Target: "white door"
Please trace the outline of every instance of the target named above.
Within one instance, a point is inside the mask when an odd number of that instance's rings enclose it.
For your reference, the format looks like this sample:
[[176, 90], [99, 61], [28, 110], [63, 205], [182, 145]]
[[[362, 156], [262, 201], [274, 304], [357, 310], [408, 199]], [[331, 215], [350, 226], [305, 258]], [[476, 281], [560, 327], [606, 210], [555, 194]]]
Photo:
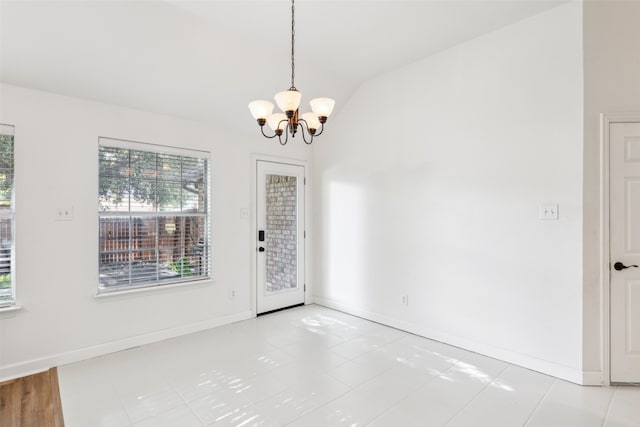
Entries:
[[263, 313], [304, 303], [304, 183], [304, 166], [264, 161], [257, 161], [257, 233], [256, 237], [257, 263], [257, 314]]
[[611, 382], [620, 383], [640, 382], [640, 267], [640, 191], [640, 123], [610, 123], [610, 259], [611, 263], [610, 278], [610, 320]]

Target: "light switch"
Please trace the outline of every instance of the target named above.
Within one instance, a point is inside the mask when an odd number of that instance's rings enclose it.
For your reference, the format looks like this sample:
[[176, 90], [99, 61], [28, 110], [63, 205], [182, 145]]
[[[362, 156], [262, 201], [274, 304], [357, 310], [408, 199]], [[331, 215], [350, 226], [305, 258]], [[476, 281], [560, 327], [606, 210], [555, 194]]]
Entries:
[[539, 219], [544, 220], [558, 220], [559, 216], [558, 215], [558, 204], [548, 204], [546, 205], [540, 205], [539, 210]]

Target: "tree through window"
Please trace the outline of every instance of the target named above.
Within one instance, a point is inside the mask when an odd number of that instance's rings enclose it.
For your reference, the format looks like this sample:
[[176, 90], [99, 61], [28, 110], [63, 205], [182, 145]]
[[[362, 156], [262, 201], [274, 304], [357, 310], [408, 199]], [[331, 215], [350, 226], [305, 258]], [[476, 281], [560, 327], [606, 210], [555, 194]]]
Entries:
[[99, 288], [104, 291], [210, 278], [209, 213], [209, 158], [208, 153], [100, 138], [99, 151], [99, 209], [100, 213]]

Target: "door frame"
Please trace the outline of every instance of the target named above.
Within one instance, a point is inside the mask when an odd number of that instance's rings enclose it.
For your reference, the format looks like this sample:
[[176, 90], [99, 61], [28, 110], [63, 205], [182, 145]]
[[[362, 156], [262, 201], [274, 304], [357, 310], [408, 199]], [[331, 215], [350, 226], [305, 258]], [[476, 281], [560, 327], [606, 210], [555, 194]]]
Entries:
[[311, 202], [312, 198], [311, 189], [312, 188], [310, 179], [311, 173], [309, 161], [305, 160], [258, 154], [251, 154], [251, 201], [250, 218], [251, 222], [250, 231], [250, 255], [251, 271], [250, 300], [252, 317], [257, 317], [257, 288], [258, 284], [257, 263], [257, 236], [258, 232], [257, 223], [257, 198], [258, 194], [257, 187], [257, 162], [261, 161], [286, 164], [303, 167], [305, 183], [303, 186], [304, 192], [304, 208], [303, 228], [305, 232], [303, 265], [304, 271], [304, 305], [313, 304], [312, 292], [312, 288], [310, 284], [311, 264], [311, 234], [310, 230], [311, 218]]
[[601, 196], [600, 205], [600, 242], [600, 275], [602, 302], [601, 308], [602, 320], [601, 338], [603, 383], [607, 386], [611, 386], [611, 353], [610, 330], [611, 321], [610, 300], [611, 285], [610, 280], [610, 205], [609, 201], [610, 169], [610, 125], [616, 123], [640, 123], [640, 112], [631, 112], [627, 113], [604, 113], [600, 115], [600, 150], [601, 166], [600, 192]]

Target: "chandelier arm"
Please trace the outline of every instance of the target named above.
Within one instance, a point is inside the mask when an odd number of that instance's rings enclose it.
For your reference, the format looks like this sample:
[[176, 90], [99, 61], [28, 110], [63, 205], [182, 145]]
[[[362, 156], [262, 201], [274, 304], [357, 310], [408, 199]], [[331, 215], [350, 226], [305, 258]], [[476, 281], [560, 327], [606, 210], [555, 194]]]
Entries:
[[319, 136], [323, 133], [324, 129], [324, 123], [322, 123], [321, 126], [320, 131], [315, 134], [314, 136]]
[[289, 129], [290, 124], [287, 124], [283, 130], [283, 133], [285, 136], [284, 142], [282, 139], [282, 134], [280, 135], [278, 135], [279, 142], [282, 146], [286, 145], [288, 141]]
[[271, 136], [270, 136], [264, 133], [264, 126], [260, 126], [261, 132], [263, 136], [269, 139], [275, 138], [278, 135], [274, 132], [275, 133]]
[[[308, 142], [307, 139], [305, 135], [305, 127], [306, 127], [308, 132], [308, 124], [304, 119], [300, 119], [299, 122], [299, 127], [301, 131], [303, 142], [304, 140], [305, 144], [310, 145], [313, 141], [314, 135], [309, 132], [309, 134], [310, 138]], [[304, 127], [303, 125], [304, 122]]]

